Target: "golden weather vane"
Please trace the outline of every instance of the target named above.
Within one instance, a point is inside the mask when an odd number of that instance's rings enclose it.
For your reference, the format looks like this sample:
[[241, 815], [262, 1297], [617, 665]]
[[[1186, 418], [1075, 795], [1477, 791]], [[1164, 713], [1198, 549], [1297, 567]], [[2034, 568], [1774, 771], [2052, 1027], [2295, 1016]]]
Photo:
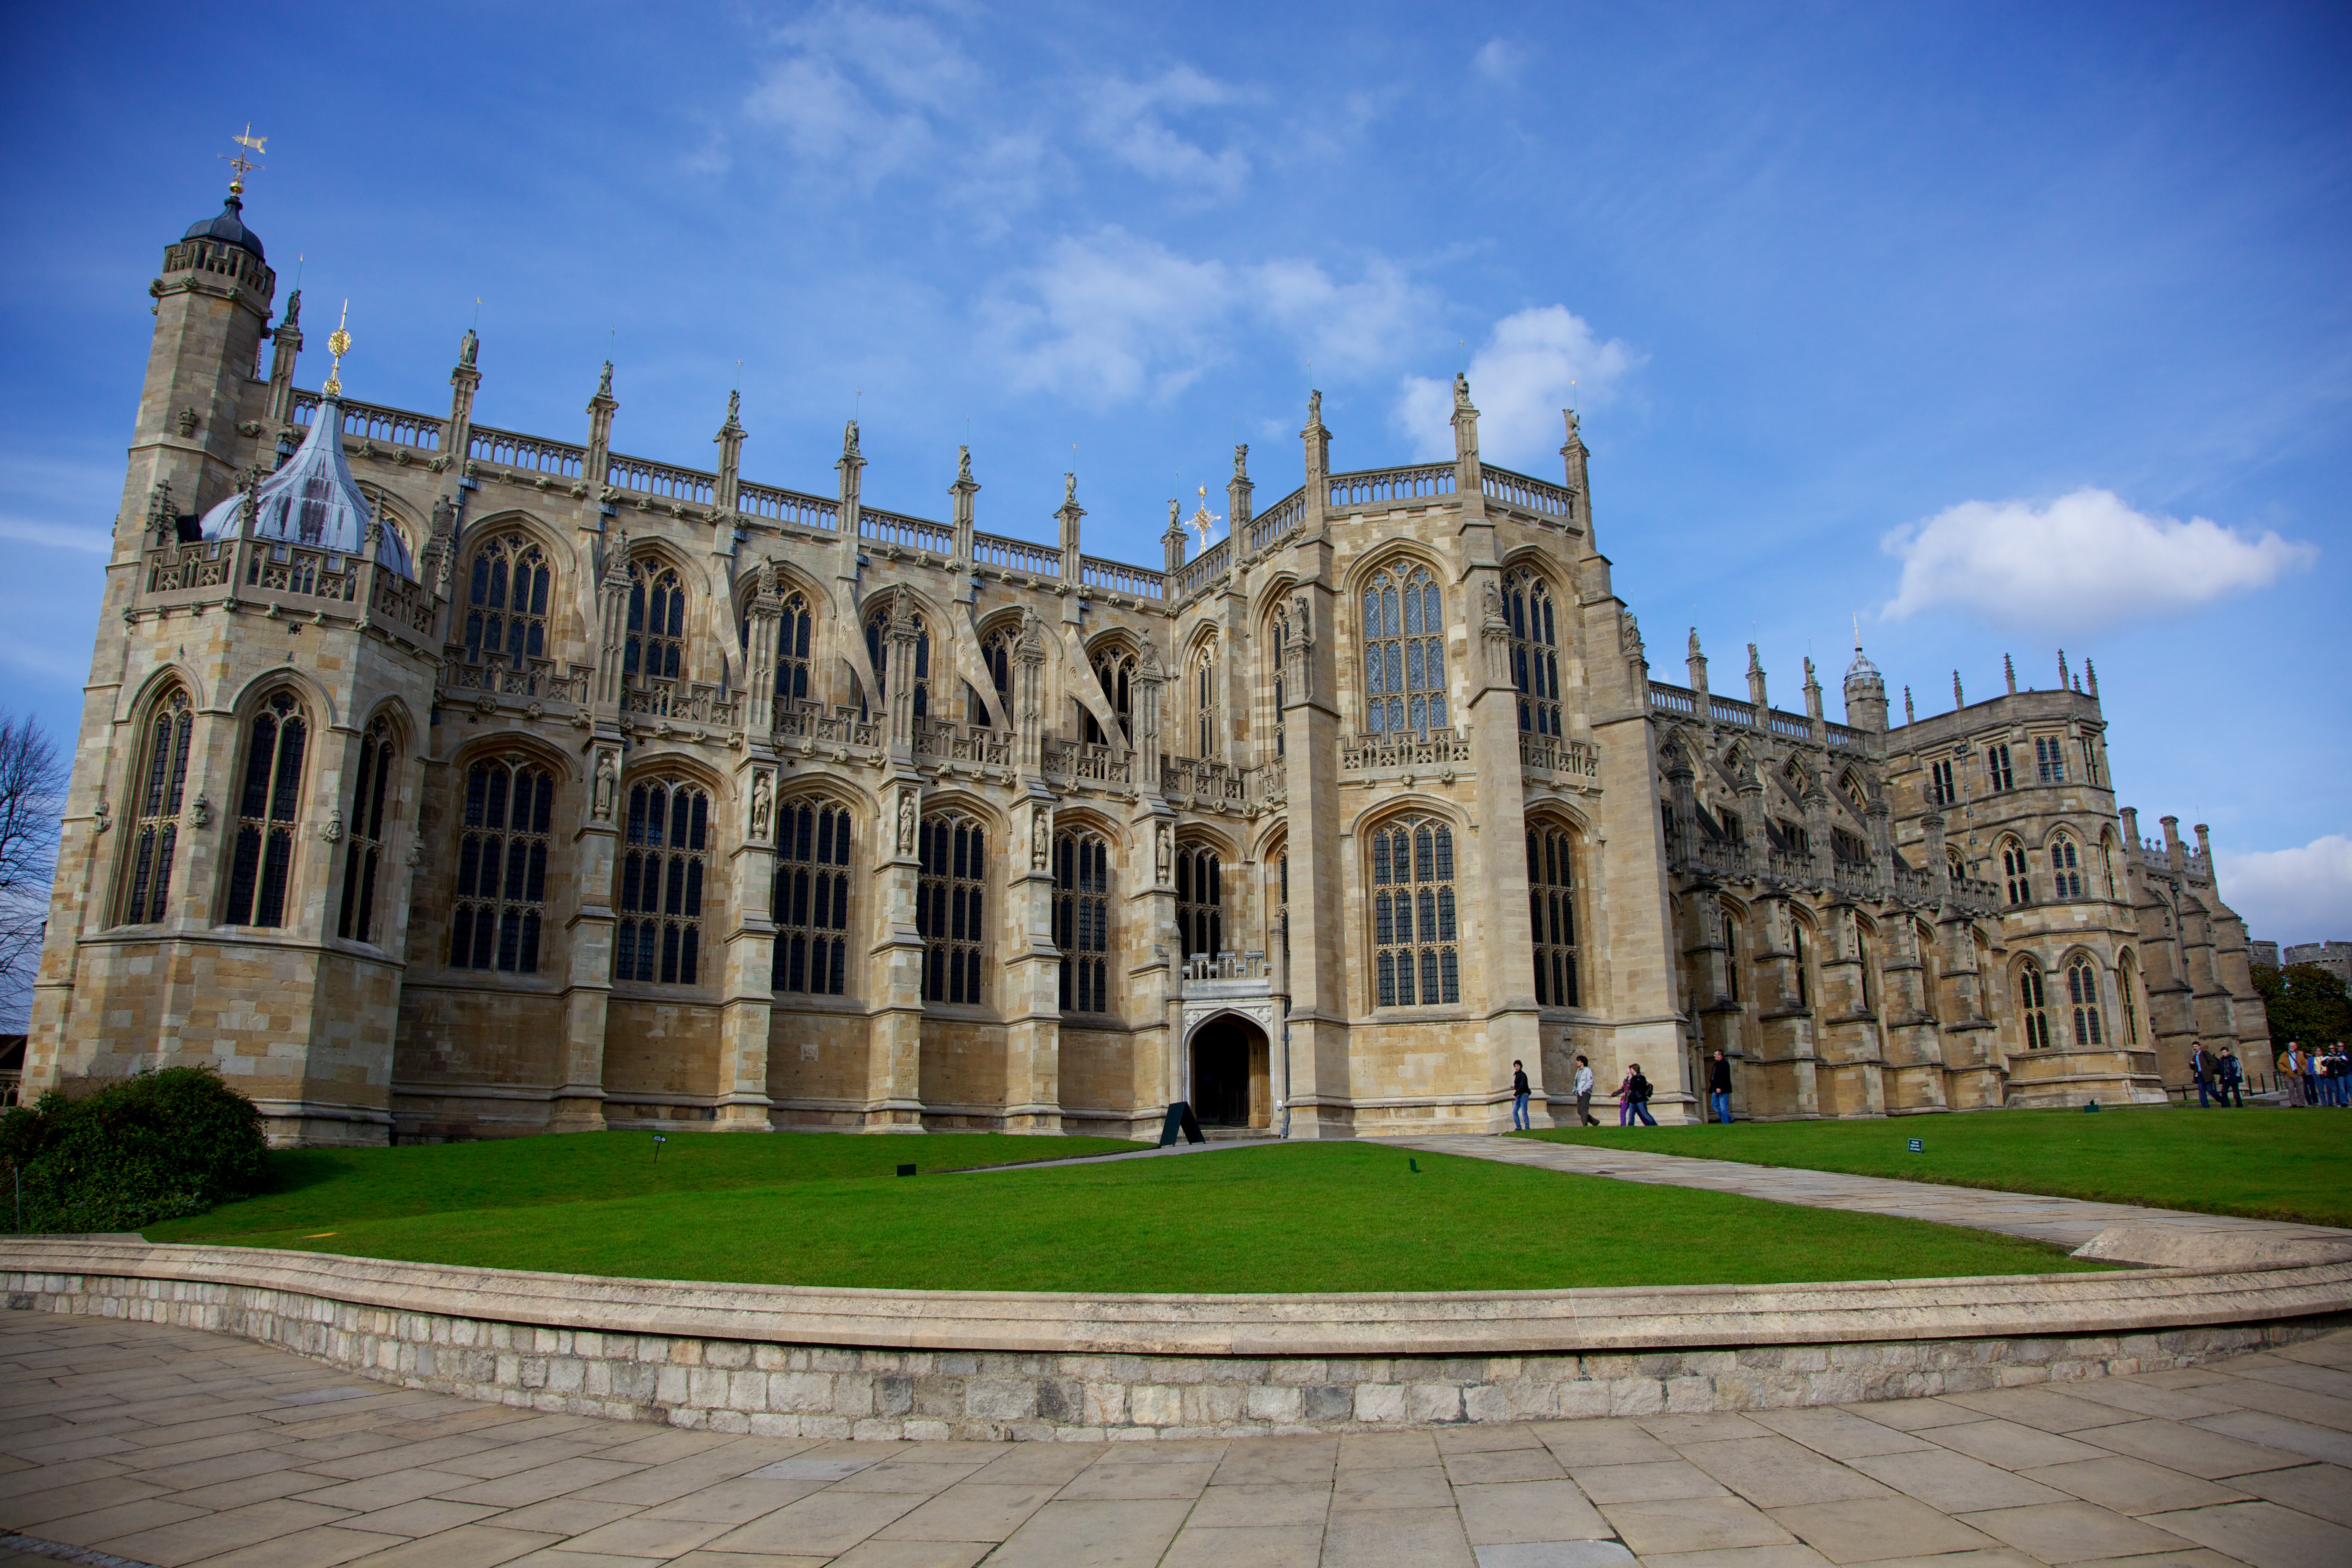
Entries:
[[1206, 503], [1206, 489], [1204, 485], [1198, 488], [1200, 499], [1198, 509], [1187, 523], [1199, 534], [1203, 550], [1210, 543], [1215, 524], [1223, 520], [1221, 516], [1211, 513]]
[[342, 389], [340, 380], [340, 360], [352, 345], [352, 339], [346, 329], [348, 318], [348, 300], [343, 304], [339, 325], [328, 340], [328, 345], [333, 357], [333, 364], [321, 390], [325, 396], [340, 396]]
[[236, 155], [222, 154], [217, 156], [231, 163], [233, 174], [231, 194], [243, 194], [245, 174], [262, 170], [265, 166], [246, 157], [247, 152], [258, 155], [266, 155], [267, 136], [254, 136], [249, 121], [243, 133], [232, 137], [232, 141], [242, 148]]

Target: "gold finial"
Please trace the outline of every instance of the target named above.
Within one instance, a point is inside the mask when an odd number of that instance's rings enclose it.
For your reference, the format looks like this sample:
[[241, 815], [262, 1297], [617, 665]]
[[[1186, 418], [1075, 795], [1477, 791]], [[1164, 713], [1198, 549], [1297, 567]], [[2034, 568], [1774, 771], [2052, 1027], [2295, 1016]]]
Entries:
[[1187, 520], [1189, 525], [1200, 537], [1203, 550], [1210, 544], [1215, 524], [1223, 519], [1209, 510], [1206, 502], [1206, 489], [1204, 485], [1198, 487], [1200, 501], [1197, 510], [1191, 519]]
[[340, 396], [342, 389], [340, 378], [340, 359], [352, 346], [352, 339], [346, 329], [348, 318], [348, 300], [343, 304], [338, 328], [329, 336], [328, 344], [334, 362], [321, 390], [325, 396]]
[[264, 166], [248, 159], [244, 153], [248, 151], [257, 155], [266, 154], [267, 136], [253, 136], [249, 121], [243, 134], [233, 136], [232, 141], [245, 150], [235, 155], [217, 155], [231, 163], [233, 175], [230, 190], [232, 195], [242, 195], [244, 176], [247, 173], [262, 170]]

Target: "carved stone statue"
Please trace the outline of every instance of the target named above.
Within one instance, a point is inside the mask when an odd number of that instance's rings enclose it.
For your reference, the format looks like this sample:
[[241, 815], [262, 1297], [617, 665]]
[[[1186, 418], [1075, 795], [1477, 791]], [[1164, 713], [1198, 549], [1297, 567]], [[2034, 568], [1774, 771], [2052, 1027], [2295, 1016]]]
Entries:
[[763, 843], [769, 840], [772, 805], [770, 774], [761, 770], [754, 774], [751, 795], [751, 836], [753, 842]]
[[608, 749], [600, 752], [595, 770], [592, 805], [593, 817], [601, 821], [611, 821], [614, 816], [617, 789], [617, 758], [614, 752]]
[[1319, 427], [1322, 423], [1320, 416], [1321, 399], [1319, 389], [1311, 390], [1308, 405], [1307, 425], [1310, 429]]
[[[478, 349], [478, 339], [477, 331], [470, 327], [462, 338], [459, 360], [460, 367], [470, 368], [476, 367]], [[293, 324], [294, 312], [289, 310], [288, 325]]]
[[1065, 472], [1066, 489], [1064, 506], [1068, 507], [1076, 505], [1076, 478], [1073, 472]]
[[914, 791], [903, 789], [899, 794], [898, 810], [898, 853], [909, 856], [915, 852], [917, 837], [918, 803]]
[[614, 367], [611, 360], [603, 363], [596, 396], [601, 399], [611, 399], [613, 395], [613, 382]]
[[331, 808], [329, 818], [320, 830], [320, 838], [331, 844], [340, 842], [345, 833], [341, 812], [338, 805]]
[[858, 423], [855, 418], [845, 423], [844, 441], [843, 457], [845, 460], [860, 460], [859, 436]]
[[1156, 885], [1164, 886], [1170, 882], [1172, 871], [1172, 836], [1168, 826], [1161, 825], [1155, 831], [1155, 854]]
[[1246, 459], [1249, 447], [1246, 444], [1237, 444], [1234, 448], [1234, 478], [1240, 479], [1246, 479]]
[[1051, 863], [1052, 814], [1050, 807], [1040, 805], [1032, 808], [1031, 862], [1033, 869], [1043, 870], [1048, 868]]
[[207, 797], [200, 793], [194, 801], [191, 809], [193, 826], [199, 830], [208, 826], [212, 818], [212, 806]]
[[1620, 653], [1630, 659], [1643, 659], [1644, 651], [1636, 616], [1631, 610], [1620, 610]]

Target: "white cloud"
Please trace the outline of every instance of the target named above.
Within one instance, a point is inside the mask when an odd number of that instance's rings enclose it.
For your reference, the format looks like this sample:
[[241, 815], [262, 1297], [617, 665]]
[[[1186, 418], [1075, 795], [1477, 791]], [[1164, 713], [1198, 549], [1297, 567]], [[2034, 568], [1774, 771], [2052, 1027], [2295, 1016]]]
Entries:
[[2352, 837], [2332, 833], [2294, 849], [2233, 853], [2218, 846], [2215, 850], [2219, 889], [2223, 901], [2245, 919], [2251, 936], [2286, 944], [2352, 938]]
[[1966, 502], [1884, 537], [1883, 548], [1904, 562], [1897, 595], [1884, 613], [1891, 618], [1938, 608], [1953, 608], [2006, 626], [2049, 631], [2092, 629], [2131, 616], [2169, 615], [2241, 591], [2265, 586], [2285, 570], [2316, 559], [2315, 547], [2284, 541], [2273, 531], [2252, 536], [2199, 517], [2187, 521], [2141, 514], [2110, 491], [2085, 487], [2041, 507], [2027, 501]]
[[833, 5], [779, 33], [790, 54], [769, 67], [744, 102], [750, 120], [778, 129], [797, 155], [866, 187], [885, 174], [916, 164], [936, 151], [935, 122], [970, 101], [978, 79], [977, 69], [947, 37], [922, 18], [889, 15], [854, 5]]
[[1139, 172], [1154, 178], [1229, 195], [1239, 188], [1250, 173], [1248, 159], [1231, 145], [1213, 153], [1197, 141], [1189, 140], [1169, 125], [1167, 114], [1226, 106], [1244, 95], [1237, 89], [1219, 82], [1187, 65], [1178, 65], [1150, 81], [1138, 82], [1114, 77], [1097, 83], [1087, 91], [1089, 129], [1097, 142]]
[[1500, 37], [1489, 40], [1477, 50], [1473, 58], [1473, 68], [1481, 76], [1491, 81], [1504, 85], [1515, 85], [1524, 60], [1523, 53]]
[[[1524, 310], [1500, 321], [1466, 366], [1472, 402], [1480, 409], [1480, 450], [1492, 460], [1530, 467], [1556, 449], [1563, 434], [1561, 409], [1606, 402], [1619, 381], [1645, 360], [1622, 340], [1597, 342], [1589, 323], [1559, 304]], [[1410, 375], [1403, 383], [1392, 421], [1423, 459], [1451, 456], [1453, 394], [1450, 382]]]
[[0, 515], [0, 539], [44, 548], [107, 556], [112, 552], [112, 536], [109, 529], [36, 521]]
[[1374, 366], [1390, 359], [1413, 323], [1434, 309], [1431, 298], [1394, 265], [1376, 258], [1356, 281], [1340, 280], [1314, 262], [1291, 258], [1241, 265], [1184, 257], [1162, 244], [1114, 226], [1053, 243], [1040, 267], [1003, 285], [982, 308], [988, 337], [1011, 366], [1014, 384], [1112, 401], [1176, 393], [1227, 355], [1239, 333], [1269, 330], [1294, 342], [1302, 357], [1345, 371]]

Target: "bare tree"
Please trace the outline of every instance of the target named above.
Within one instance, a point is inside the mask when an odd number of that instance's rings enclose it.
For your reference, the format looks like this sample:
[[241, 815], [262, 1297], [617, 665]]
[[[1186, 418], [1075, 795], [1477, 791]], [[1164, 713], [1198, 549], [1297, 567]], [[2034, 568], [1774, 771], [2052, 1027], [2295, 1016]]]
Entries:
[[0, 710], [0, 1021], [20, 1029], [27, 1015], [54, 876], [68, 773], [52, 742], [30, 715], [19, 718]]

